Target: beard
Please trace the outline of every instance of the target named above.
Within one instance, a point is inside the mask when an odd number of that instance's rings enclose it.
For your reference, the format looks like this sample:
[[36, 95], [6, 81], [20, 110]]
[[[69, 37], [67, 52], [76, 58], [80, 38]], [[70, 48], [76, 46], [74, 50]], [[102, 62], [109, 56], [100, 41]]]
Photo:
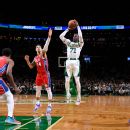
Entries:
[[79, 41], [78, 38], [73, 38], [73, 42], [78, 42]]

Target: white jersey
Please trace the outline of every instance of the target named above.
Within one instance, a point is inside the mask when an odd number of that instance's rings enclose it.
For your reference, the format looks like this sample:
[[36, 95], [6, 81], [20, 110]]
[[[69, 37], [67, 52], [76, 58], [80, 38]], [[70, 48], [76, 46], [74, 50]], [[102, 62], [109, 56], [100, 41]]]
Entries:
[[78, 59], [80, 56], [80, 54], [82, 47], [81, 48], [78, 42], [77, 43], [73, 42], [70, 42], [67, 46], [67, 58], [69, 59], [74, 58]]

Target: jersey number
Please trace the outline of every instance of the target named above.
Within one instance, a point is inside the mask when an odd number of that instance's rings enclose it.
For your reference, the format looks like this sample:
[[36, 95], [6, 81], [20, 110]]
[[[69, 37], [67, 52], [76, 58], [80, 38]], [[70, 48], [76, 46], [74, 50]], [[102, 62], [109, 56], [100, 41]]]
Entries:
[[38, 66], [41, 66], [41, 62], [38, 62]]
[[69, 48], [71, 49], [70, 52], [72, 53], [76, 53], [76, 48]]

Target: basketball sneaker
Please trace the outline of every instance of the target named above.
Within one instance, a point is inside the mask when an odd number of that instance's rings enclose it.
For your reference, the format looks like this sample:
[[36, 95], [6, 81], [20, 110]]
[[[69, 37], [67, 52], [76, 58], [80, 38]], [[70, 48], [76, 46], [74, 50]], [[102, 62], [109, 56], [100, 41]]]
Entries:
[[35, 105], [34, 112], [35, 112], [39, 109], [41, 105], [36, 103]]
[[5, 121], [5, 123], [13, 124], [20, 125], [21, 123], [22, 122], [18, 121], [13, 117], [8, 116]]
[[79, 100], [77, 100], [75, 104], [78, 105], [80, 105], [81, 101]]
[[46, 114], [51, 113], [52, 109], [52, 106], [48, 106], [46, 110]]

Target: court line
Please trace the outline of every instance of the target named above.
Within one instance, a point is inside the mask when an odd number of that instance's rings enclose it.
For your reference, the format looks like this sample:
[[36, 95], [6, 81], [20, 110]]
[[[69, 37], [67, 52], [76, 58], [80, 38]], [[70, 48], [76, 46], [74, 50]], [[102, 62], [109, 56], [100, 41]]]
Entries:
[[[71, 101], [70, 103], [68, 103], [65, 101], [62, 102], [58, 101], [52, 102], [52, 104], [75, 104], [75, 100]], [[25, 102], [27, 101], [23, 102], [17, 102], [14, 104], [34, 104], [36, 103], [30, 102]], [[48, 102], [41, 101], [41, 104], [48, 104]], [[81, 101], [81, 103], [87, 103], [85, 101]]]
[[[29, 118], [27, 119], [21, 119], [24, 120], [31, 120], [33, 118]], [[22, 112], [22, 111], [21, 110], [21, 112]]]
[[[29, 128], [19, 128], [25, 130], [29, 130]], [[14, 130], [15, 130], [15, 129], [14, 128]]]
[[61, 121], [64, 117], [65, 116], [62, 117], [57, 121], [45, 130], [50, 130], [52, 127], [58, 123], [60, 122], [58, 121]]
[[[53, 101], [52, 104], [75, 104], [75, 100], [73, 100], [69, 103], [66, 102], [66, 100], [60, 100], [62, 101], [58, 100], [60, 101]], [[24, 101], [20, 102], [15, 102], [15, 104], [36, 104], [34, 102], [30, 101]], [[48, 104], [48, 101], [41, 101], [41, 104]], [[81, 103], [85, 103], [85, 101], [81, 101]], [[7, 103], [3, 101], [2, 103]]]
[[30, 121], [20, 126], [13, 130], [16, 130], [32, 122], [33, 121], [38, 119], [42, 117], [43, 115]]

